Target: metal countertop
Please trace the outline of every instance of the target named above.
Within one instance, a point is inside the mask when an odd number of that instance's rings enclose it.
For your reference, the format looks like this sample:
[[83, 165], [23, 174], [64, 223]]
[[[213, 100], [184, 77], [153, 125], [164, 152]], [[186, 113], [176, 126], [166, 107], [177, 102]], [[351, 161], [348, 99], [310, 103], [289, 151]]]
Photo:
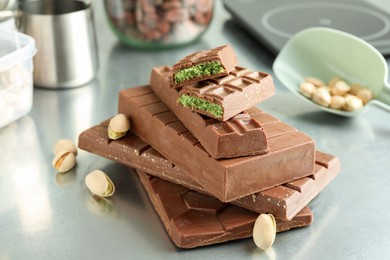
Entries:
[[[199, 42], [180, 49], [150, 52], [131, 49], [120, 44], [107, 26], [101, 1], [96, 1], [95, 18], [99, 47], [100, 69], [96, 80], [86, 86], [68, 90], [50, 90], [35, 88], [33, 109], [28, 115], [0, 130], [0, 259], [240, 259], [384, 259], [390, 257], [390, 190], [388, 186], [390, 182], [390, 114], [374, 107], [359, 118], [343, 118], [319, 111], [305, 103], [291, 93], [274, 77], [276, 88], [275, 96], [260, 104], [260, 108], [311, 136], [315, 141], [319, 150], [336, 155], [341, 159], [342, 169], [338, 177], [325, 188], [309, 205], [315, 214], [312, 226], [278, 234], [272, 248], [266, 252], [257, 249], [252, 238], [190, 250], [177, 249], [170, 240], [137, 177], [131, 169], [79, 149], [77, 168], [65, 174], [56, 173], [51, 164], [53, 157], [52, 149], [57, 139], [70, 138], [76, 143], [81, 132], [117, 113], [117, 94], [120, 89], [148, 84], [150, 70], [155, 66], [173, 63], [187, 54], [197, 50], [210, 48], [228, 43], [234, 47], [242, 66], [272, 73], [271, 67], [274, 57], [232, 22], [221, 4], [217, 5], [216, 18], [207, 32]], [[84, 185], [84, 177], [93, 169], [103, 169], [116, 185], [116, 194], [102, 204], [95, 200]]]

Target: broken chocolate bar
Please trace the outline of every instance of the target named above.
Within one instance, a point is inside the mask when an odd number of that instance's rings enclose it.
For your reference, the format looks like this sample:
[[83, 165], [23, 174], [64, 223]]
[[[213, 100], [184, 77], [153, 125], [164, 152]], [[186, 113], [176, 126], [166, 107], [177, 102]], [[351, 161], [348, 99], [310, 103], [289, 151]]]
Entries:
[[[184, 187], [150, 176], [143, 172], [137, 171], [139, 177], [143, 185], [146, 190], [153, 205], [173, 242], [179, 247], [184, 248], [192, 248], [245, 238], [252, 236], [254, 224], [259, 214], [230, 204], [221, 202], [214, 198], [190, 190]], [[276, 231], [279, 232], [288, 230], [293, 228], [306, 226], [310, 225], [313, 219], [313, 215], [310, 209], [306, 207], [290, 221], [282, 220], [276, 218]]]
[[[110, 141], [107, 135], [107, 131], [108, 119], [101, 124], [91, 127], [80, 134], [78, 144], [80, 148], [130, 167], [144, 171], [149, 174], [186, 187], [206, 195], [212, 195], [192, 179], [191, 176], [170, 162], [150, 146], [134, 135], [129, 133], [124, 137], [115, 141]], [[270, 213], [279, 218], [284, 219], [291, 219], [319, 193], [340, 171], [340, 162], [338, 158], [329, 154], [317, 151], [316, 154], [316, 164], [315, 171], [312, 175], [254, 194], [232, 201], [231, 203], [255, 212], [262, 213]], [[272, 128], [268, 130], [272, 134]]]
[[224, 45], [210, 50], [206, 50], [197, 52], [189, 55], [184, 58], [178, 62], [173, 66], [172, 83], [172, 87], [180, 87], [190, 83], [221, 76], [226, 75], [237, 65], [238, 61], [233, 49], [230, 45]]
[[190, 108], [194, 111], [216, 119], [221, 121], [225, 121], [247, 109], [265, 100], [274, 95], [274, 86], [272, 78], [269, 74], [261, 72], [251, 72], [250, 70], [237, 66], [226, 76], [211, 79], [186, 85], [180, 89], [178, 103], [184, 106]]
[[227, 121], [223, 122], [211, 118], [207, 118], [184, 107], [178, 104], [179, 94], [178, 89], [170, 88], [172, 69], [168, 66], [153, 68], [150, 78], [150, 86], [157, 95], [170, 109], [180, 120], [191, 133], [195, 136], [205, 149], [212, 157], [217, 159], [222, 158], [232, 158], [236, 157], [260, 154], [264, 154], [268, 152], [268, 145], [266, 136], [262, 127], [258, 121], [251, 117], [245, 111]]
[[180, 167], [193, 177], [193, 179], [213, 195], [222, 201], [227, 202], [303, 177], [310, 175], [314, 171], [315, 144], [313, 139], [301, 132], [288, 130], [287, 134], [282, 127], [280, 134], [268, 139], [270, 153], [255, 156], [216, 160], [208, 154], [197, 140], [158, 97], [154, 93], [149, 86], [121, 90], [119, 94], [119, 113], [123, 113], [132, 119], [132, 131], [142, 139], [151, 145], [168, 159]]

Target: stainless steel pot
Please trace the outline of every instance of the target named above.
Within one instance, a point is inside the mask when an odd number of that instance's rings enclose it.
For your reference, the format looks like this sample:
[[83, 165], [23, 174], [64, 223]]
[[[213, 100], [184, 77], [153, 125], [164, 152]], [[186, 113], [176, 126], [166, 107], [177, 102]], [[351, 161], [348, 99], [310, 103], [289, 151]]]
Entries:
[[35, 39], [38, 52], [34, 59], [34, 85], [47, 88], [71, 88], [84, 85], [92, 80], [95, 76], [98, 69], [98, 61], [97, 46], [93, 16], [93, 8], [91, 4], [82, 1], [72, 0], [51, 1], [43, 0], [38, 1], [29, 1], [20, 3], [15, 14], [15, 22], [18, 30], [31, 36]]

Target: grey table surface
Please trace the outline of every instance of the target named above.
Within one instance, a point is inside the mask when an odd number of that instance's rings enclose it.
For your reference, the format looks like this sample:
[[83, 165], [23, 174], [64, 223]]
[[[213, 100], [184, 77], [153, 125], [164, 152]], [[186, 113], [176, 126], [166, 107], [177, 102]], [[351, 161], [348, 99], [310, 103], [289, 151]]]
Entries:
[[[117, 94], [120, 89], [147, 84], [150, 70], [155, 66], [173, 63], [188, 53], [229, 43], [235, 48], [242, 66], [273, 73], [271, 67], [274, 57], [234, 24], [230, 22], [230, 16], [218, 3], [215, 18], [209, 30], [199, 42], [180, 49], [150, 52], [131, 49], [119, 44], [107, 26], [101, 1], [96, 1], [95, 18], [99, 46], [100, 68], [96, 80], [86, 86], [68, 90], [56, 90], [34, 89], [34, 104], [31, 112], [19, 120], [0, 130], [0, 259], [214, 259], [218, 258], [231, 259], [245, 258], [260, 259], [389, 259], [390, 255], [390, 173], [390, 114], [374, 107], [359, 118], [342, 118], [320, 111], [305, 103], [291, 93], [275, 78], [276, 95], [258, 106], [262, 109], [308, 134], [315, 140], [319, 150], [336, 155], [341, 159], [342, 169], [338, 177], [309, 204], [314, 213], [314, 223], [308, 227], [278, 234], [273, 247], [266, 252], [257, 249], [251, 238], [190, 250], [182, 250], [174, 247], [133, 170], [85, 151], [79, 151], [76, 168], [66, 174], [56, 173], [51, 165], [53, 144], [59, 139], [68, 138], [77, 143], [78, 135], [84, 130], [115, 114], [117, 110]], [[91, 170], [102, 169], [111, 177], [116, 186], [116, 194], [104, 203], [99, 203], [91, 196], [84, 183], [84, 178]]]

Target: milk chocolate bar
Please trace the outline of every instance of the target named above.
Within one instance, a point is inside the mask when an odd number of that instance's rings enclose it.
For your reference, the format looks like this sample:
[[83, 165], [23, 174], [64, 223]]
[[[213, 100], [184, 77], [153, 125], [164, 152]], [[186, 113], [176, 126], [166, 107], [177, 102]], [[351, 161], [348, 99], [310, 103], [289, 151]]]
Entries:
[[[259, 154], [264, 154], [268, 152], [268, 142], [263, 128], [259, 122], [247, 113], [243, 112], [227, 121], [223, 122], [193, 112], [189, 109], [182, 106], [177, 103], [179, 96], [179, 90], [171, 87], [171, 82], [172, 68], [167, 66], [153, 68], [150, 78], [150, 86], [156, 94], [170, 109], [180, 120], [191, 133], [195, 136], [205, 149], [212, 157], [217, 159], [222, 158], [231, 158]], [[279, 120], [275, 119], [268, 123], [274, 123]]]
[[[146, 174], [140, 171], [137, 171], [141, 181], [154, 207], [165, 227], [172, 241], [180, 248], [192, 248], [214, 244], [233, 240], [246, 238], [252, 236], [254, 224], [259, 214], [230, 204], [221, 202], [214, 198], [196, 192], [183, 187]], [[282, 220], [276, 218], [276, 231], [279, 232], [285, 231], [293, 228], [307, 226], [311, 224], [313, 219], [313, 215], [310, 209], [306, 207], [290, 221]]]
[[238, 64], [237, 58], [235, 53], [230, 45], [226, 45], [218, 47], [209, 50], [205, 50], [193, 53], [187, 56], [173, 65], [172, 83], [172, 87], [180, 87], [190, 83], [221, 76], [226, 75]]
[[[99, 125], [91, 127], [80, 134], [78, 144], [80, 148], [136, 169], [147, 172], [149, 174], [180, 185], [203, 194], [212, 195], [197, 183], [185, 172], [166, 159], [159, 153], [139, 138], [131, 133], [127, 133], [125, 137], [114, 141], [110, 141], [107, 135], [107, 128], [109, 119]], [[254, 194], [232, 201], [231, 203], [255, 212], [262, 213], [266, 212], [271, 213], [276, 217], [283, 219], [291, 219], [311, 201], [340, 171], [340, 162], [338, 158], [329, 154], [317, 151], [316, 154], [316, 163], [315, 170], [312, 175]]]
[[[272, 138], [268, 138], [269, 150], [268, 154], [228, 159], [214, 159], [208, 154], [197, 140], [158, 97], [154, 93], [148, 85], [140, 87], [121, 90], [119, 94], [119, 113], [124, 113], [132, 120], [132, 131], [143, 140], [151, 145], [165, 157], [191, 175], [195, 181], [220, 200], [226, 202], [276, 186], [286, 182], [310, 175], [314, 169], [315, 145], [314, 140], [301, 132], [293, 131], [283, 132]], [[252, 115], [257, 116], [257, 112]]]
[[272, 77], [268, 74], [263, 72], [253, 72], [245, 68], [237, 66], [226, 76], [210, 79], [185, 85], [180, 89], [178, 103], [186, 107], [190, 108], [194, 111], [216, 119], [221, 121], [225, 121], [247, 109], [265, 100], [274, 95], [274, 86]]
[[238, 206], [246, 208], [260, 213], [265, 212], [269, 212], [282, 219], [292, 219], [298, 212], [321, 192], [337, 175], [340, 171], [340, 162], [339, 158], [322, 152], [316, 151], [316, 162], [315, 169], [312, 175], [293, 181], [284, 184], [258, 193], [235, 200], [233, 203]]

